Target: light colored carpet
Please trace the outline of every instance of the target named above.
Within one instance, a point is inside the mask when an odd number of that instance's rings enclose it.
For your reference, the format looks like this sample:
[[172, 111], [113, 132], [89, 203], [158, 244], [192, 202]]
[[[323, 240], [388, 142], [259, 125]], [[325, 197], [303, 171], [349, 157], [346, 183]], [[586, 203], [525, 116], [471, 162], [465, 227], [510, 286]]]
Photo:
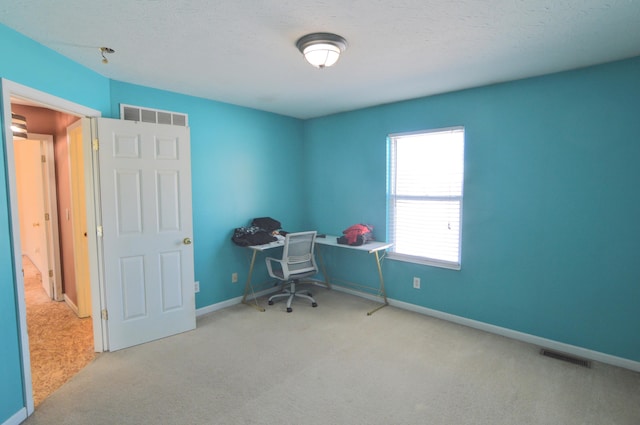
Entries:
[[25, 424], [121, 424], [318, 424], [373, 425], [377, 424], [482, 425], [575, 424], [638, 425], [640, 421], [640, 374], [595, 362], [591, 369], [540, 356], [538, 347], [387, 306], [371, 316], [365, 316], [374, 303], [351, 295], [317, 288], [313, 291], [320, 306], [312, 308], [304, 301], [295, 301], [293, 314], [284, 312], [284, 302], [275, 304], [262, 313], [241, 304], [199, 318], [196, 331], [101, 356], [39, 406]]
[[45, 399], [95, 358], [92, 322], [91, 318], [80, 319], [64, 302], [51, 301], [42, 286], [40, 272], [26, 256], [23, 259], [24, 281], [31, 368], [34, 403], [37, 407]]

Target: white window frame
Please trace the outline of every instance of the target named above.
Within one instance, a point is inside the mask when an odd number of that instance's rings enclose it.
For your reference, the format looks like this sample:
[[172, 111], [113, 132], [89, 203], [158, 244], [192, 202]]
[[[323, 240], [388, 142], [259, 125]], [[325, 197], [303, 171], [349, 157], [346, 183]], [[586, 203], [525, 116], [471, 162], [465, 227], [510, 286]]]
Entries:
[[[389, 134], [388, 139], [387, 197], [388, 213], [388, 241], [394, 244], [389, 251], [387, 257], [391, 259], [457, 270], [461, 270], [463, 193], [464, 185], [464, 126], [452, 127], [406, 133]], [[442, 134], [462, 133], [462, 147], [461, 157], [457, 154], [453, 160], [462, 160], [459, 189], [454, 189], [450, 192], [428, 193], [418, 194], [414, 193], [408, 194], [396, 193], [401, 190], [397, 188], [398, 175], [397, 152], [397, 143], [406, 140], [415, 140], [422, 136], [427, 137]], [[399, 248], [396, 232], [396, 223], [398, 206], [403, 202], [419, 201], [451, 203], [457, 201], [460, 209], [453, 214], [454, 221], [447, 223], [449, 229], [453, 222], [453, 229], [458, 228], [457, 239], [449, 239], [449, 243], [453, 243], [454, 249], [448, 254], [438, 258], [438, 255], [422, 255], [408, 248], [405, 243], [403, 249]], [[450, 257], [455, 253], [457, 244], [457, 260]], [[413, 251], [412, 253], [398, 251], [400, 250]], [[457, 223], [455, 220], [456, 212], [458, 218]], [[432, 217], [435, 224], [437, 217]], [[431, 244], [432, 252], [435, 245]]]

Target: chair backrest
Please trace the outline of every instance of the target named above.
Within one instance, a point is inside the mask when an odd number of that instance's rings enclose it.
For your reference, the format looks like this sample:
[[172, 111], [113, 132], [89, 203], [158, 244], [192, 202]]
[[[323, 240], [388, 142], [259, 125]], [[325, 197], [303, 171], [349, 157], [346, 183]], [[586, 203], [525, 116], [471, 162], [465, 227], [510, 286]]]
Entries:
[[307, 232], [288, 233], [285, 237], [285, 242], [283, 250], [283, 260], [286, 264], [289, 274], [294, 274], [307, 273], [318, 270], [315, 260], [314, 252], [316, 231], [305, 231]]

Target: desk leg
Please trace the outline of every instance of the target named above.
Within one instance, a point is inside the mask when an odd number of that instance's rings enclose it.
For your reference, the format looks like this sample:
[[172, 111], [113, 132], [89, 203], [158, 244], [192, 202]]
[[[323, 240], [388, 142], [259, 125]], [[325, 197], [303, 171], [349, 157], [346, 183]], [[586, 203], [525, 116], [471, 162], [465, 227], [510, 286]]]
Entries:
[[380, 293], [384, 300], [384, 304], [378, 307], [367, 313], [367, 315], [371, 315], [380, 309], [388, 305], [388, 301], [387, 299], [386, 292], [384, 284], [384, 280], [378, 251], [375, 251], [375, 257], [379, 275], [380, 283]]
[[245, 286], [244, 294], [241, 302], [254, 308], [264, 313], [265, 309], [259, 306], [256, 299], [254, 294], [254, 303], [252, 304], [247, 301], [247, 297], [251, 288], [251, 283], [252, 275], [256, 257], [257, 255], [257, 251], [253, 249], [253, 254], [251, 259], [249, 271], [247, 279]]
[[325, 280], [325, 284], [328, 289], [331, 289], [330, 278], [326, 272], [326, 270], [323, 258], [321, 253], [322, 249], [319, 249], [315, 251], [317, 252], [321, 270]]

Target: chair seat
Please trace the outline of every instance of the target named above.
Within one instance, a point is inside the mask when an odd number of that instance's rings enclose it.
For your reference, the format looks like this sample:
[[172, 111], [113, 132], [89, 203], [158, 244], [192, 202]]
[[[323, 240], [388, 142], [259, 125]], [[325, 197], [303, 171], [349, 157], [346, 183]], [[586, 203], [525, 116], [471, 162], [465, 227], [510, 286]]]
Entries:
[[274, 274], [281, 280], [285, 280], [289, 281], [302, 279], [308, 277], [313, 276], [318, 273], [317, 272], [316, 270], [304, 273], [296, 274], [290, 274], [288, 279], [285, 279], [281, 270], [277, 270], [279, 271], [274, 271]]

